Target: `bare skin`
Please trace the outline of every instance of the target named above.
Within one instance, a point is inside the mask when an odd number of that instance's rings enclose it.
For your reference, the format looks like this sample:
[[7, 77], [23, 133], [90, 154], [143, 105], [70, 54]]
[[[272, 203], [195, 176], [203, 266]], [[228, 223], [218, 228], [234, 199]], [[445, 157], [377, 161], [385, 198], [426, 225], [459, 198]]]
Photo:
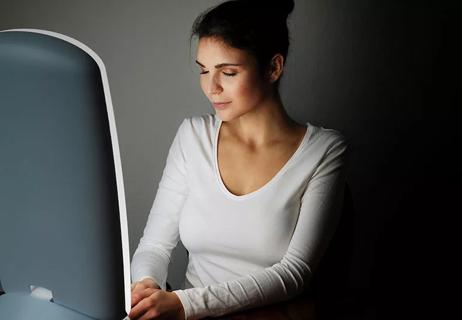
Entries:
[[176, 320], [184, 320], [184, 310], [180, 300], [175, 293], [161, 290], [160, 286], [151, 279], [144, 279], [144, 280], [133, 283], [131, 287], [132, 295], [132, 308], [128, 316], [132, 320], [141, 320], [160, 319], [169, 320], [167, 319]]
[[259, 189], [269, 182], [282, 168], [292, 156], [299, 146], [307, 130], [305, 126], [295, 125], [286, 129], [288, 131], [281, 133], [278, 139], [269, 141], [261, 146], [256, 146], [251, 143], [243, 143], [237, 135], [232, 133], [232, 129], [223, 124], [220, 131], [218, 142], [218, 165], [221, 178], [228, 191], [235, 195], [244, 195], [255, 191]]
[[218, 140], [218, 160], [220, 174], [225, 185], [232, 194], [243, 195], [261, 188], [280, 170], [295, 152], [307, 130], [306, 126], [296, 122], [287, 114], [275, 85], [283, 72], [284, 59], [281, 54], [276, 54], [273, 58], [266, 74], [262, 76], [259, 72], [257, 61], [245, 51], [231, 47], [219, 40], [212, 38], [202, 38], [199, 42], [197, 57], [196, 61], [201, 70], [201, 87], [208, 99], [212, 102], [229, 102], [225, 108], [216, 108], [216, 114], [223, 120]]

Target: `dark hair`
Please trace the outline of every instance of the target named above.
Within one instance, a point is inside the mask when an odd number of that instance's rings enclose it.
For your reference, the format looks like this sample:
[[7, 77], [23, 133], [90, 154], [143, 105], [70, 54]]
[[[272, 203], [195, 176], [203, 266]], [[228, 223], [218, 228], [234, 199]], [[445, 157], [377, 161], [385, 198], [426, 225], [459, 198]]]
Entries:
[[274, 0], [270, 1], [258, 0], [231, 0], [220, 4], [207, 10], [197, 17], [192, 26], [190, 41], [196, 35], [198, 38], [207, 37], [217, 38], [232, 47], [244, 50], [252, 55], [256, 59], [260, 73], [263, 76], [269, 66], [272, 57], [279, 52], [284, 58], [285, 62], [287, 58], [289, 43], [289, 34], [287, 24], [287, 17], [293, 11], [294, 5], [294, 0]]

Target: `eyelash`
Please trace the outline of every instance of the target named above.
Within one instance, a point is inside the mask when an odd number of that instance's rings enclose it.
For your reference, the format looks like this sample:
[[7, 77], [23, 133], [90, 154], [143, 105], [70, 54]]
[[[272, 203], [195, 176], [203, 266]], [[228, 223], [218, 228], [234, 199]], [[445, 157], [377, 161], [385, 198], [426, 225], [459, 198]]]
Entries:
[[[229, 73], [223, 72], [224, 75], [231, 77], [235, 76], [237, 73]], [[200, 72], [200, 74], [205, 74], [209, 72], [207, 71], [204, 71]]]

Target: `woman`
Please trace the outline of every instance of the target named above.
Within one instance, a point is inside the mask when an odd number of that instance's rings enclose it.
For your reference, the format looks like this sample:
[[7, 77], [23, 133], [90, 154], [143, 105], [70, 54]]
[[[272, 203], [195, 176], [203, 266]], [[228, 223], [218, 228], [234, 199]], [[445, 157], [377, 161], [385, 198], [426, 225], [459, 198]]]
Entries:
[[[339, 132], [310, 124], [298, 124], [287, 115], [278, 92], [278, 85], [287, 58], [288, 46], [287, 17], [294, 8], [294, 1], [226, 1], [199, 16], [194, 23], [192, 35], [198, 37], [197, 61], [202, 89], [217, 113], [184, 119], [171, 145], [163, 174], [144, 232], [132, 261], [132, 304], [131, 319], [192, 319], [220, 315], [290, 299], [303, 292], [335, 229], [339, 216], [345, 176], [346, 141]], [[171, 252], [180, 238], [190, 254], [184, 288], [171, 292], [165, 291], [168, 266]]]

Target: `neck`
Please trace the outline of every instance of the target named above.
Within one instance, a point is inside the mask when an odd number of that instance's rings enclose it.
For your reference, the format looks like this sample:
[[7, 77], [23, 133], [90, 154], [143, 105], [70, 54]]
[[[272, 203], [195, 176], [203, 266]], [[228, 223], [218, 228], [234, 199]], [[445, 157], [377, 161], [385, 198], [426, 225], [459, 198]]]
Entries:
[[300, 125], [290, 118], [285, 109], [280, 98], [279, 93], [263, 101], [253, 110], [244, 114], [237, 118], [227, 122], [226, 125], [228, 132], [236, 139], [245, 144], [256, 148], [263, 147], [280, 140], [292, 133], [295, 127]]

